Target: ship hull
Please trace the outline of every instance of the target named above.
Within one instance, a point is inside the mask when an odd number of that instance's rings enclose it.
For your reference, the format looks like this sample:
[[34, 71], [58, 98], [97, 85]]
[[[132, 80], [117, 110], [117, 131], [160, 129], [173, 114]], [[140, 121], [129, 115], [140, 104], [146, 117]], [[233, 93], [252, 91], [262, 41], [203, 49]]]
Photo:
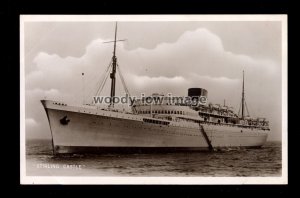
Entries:
[[51, 131], [53, 142], [53, 149], [55, 154], [62, 153], [99, 152], [157, 152], [190, 151], [209, 150], [209, 144], [205, 138], [202, 129], [206, 133], [211, 145], [215, 149], [227, 147], [246, 147], [255, 148], [260, 147], [266, 142], [267, 136], [267, 132], [261, 130], [219, 125], [213, 125], [193, 123], [187, 124], [170, 123], [169, 125], [162, 125], [143, 122], [143, 116], [115, 112], [93, 109], [88, 109], [81, 107], [73, 107], [55, 104], [49, 101], [44, 101], [43, 103], [47, 114]]

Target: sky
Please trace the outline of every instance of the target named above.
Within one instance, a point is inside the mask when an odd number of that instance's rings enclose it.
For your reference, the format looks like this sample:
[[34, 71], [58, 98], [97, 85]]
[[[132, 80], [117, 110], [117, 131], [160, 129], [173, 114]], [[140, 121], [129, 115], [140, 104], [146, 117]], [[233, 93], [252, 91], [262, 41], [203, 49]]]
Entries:
[[[209, 102], [223, 104], [225, 99], [227, 105], [233, 107], [237, 113], [240, 104], [242, 88], [242, 71], [245, 70], [245, 96], [250, 115], [256, 117], [266, 117], [270, 122], [271, 131], [268, 140], [281, 140], [281, 74], [282, 70], [281, 59], [282, 41], [281, 22], [277, 21], [180, 21], [148, 22], [118, 22], [118, 39], [126, 39], [126, 41], [117, 43], [117, 56], [119, 65], [131, 95], [140, 96], [142, 92], [148, 95], [155, 93], [171, 93], [175, 95], [185, 96], [189, 87], [199, 87], [207, 89]], [[50, 131], [46, 115], [41, 103], [40, 99], [50, 99], [61, 100], [72, 103], [79, 103], [90, 100], [95, 92], [104, 72], [111, 60], [113, 47], [112, 43], [102, 43], [113, 39], [115, 22], [76, 22], [25, 22], [24, 27], [25, 79], [25, 98], [26, 138], [51, 138]], [[116, 95], [124, 95], [120, 79], [117, 75]], [[109, 78], [101, 95], [109, 95], [110, 78]]]

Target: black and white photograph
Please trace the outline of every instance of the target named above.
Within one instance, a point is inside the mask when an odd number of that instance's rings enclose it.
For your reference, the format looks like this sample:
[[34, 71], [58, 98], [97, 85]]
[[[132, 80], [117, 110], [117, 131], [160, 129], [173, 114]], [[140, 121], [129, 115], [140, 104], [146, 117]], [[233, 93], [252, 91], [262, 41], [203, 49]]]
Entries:
[[21, 184], [287, 184], [287, 15], [20, 15], [20, 114], [20, 152]]

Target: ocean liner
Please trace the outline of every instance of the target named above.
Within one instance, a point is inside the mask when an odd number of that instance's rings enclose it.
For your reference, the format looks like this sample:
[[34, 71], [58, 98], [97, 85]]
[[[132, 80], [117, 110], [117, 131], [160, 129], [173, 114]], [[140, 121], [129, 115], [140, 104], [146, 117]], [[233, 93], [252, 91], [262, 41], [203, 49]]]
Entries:
[[245, 101], [244, 82], [244, 71], [243, 73], [242, 98], [240, 107], [241, 113], [235, 113], [233, 109], [225, 105], [218, 105], [209, 103], [203, 104], [198, 101], [199, 97], [207, 97], [207, 90], [202, 88], [188, 88], [188, 97], [196, 98], [196, 105], [192, 105], [187, 103], [177, 102], [173, 103], [169, 101], [168, 97], [161, 94], [154, 94], [149, 97], [162, 99], [160, 103], [145, 103], [146, 97], [141, 99], [137, 99], [129, 111], [121, 111], [114, 107], [114, 102], [117, 70], [120, 77], [126, 93], [129, 93], [124, 80], [118, 68], [118, 64], [116, 54], [116, 43], [123, 40], [117, 40], [117, 25], [116, 23], [114, 40], [110, 42], [114, 44], [112, 60], [107, 70], [111, 80], [111, 88], [110, 92], [111, 101], [107, 108], [101, 108], [94, 103], [73, 105], [58, 101], [48, 100], [41, 100], [43, 106], [46, 112], [51, 132], [53, 152], [55, 154], [85, 152], [106, 152], [115, 151], [119, 152], [128, 151], [138, 152], [159, 151], [189, 151], [208, 150], [213, 151], [224, 148], [241, 147], [259, 148], [266, 142], [269, 131], [269, 122], [264, 118], [253, 118], [245, 114], [248, 109]]

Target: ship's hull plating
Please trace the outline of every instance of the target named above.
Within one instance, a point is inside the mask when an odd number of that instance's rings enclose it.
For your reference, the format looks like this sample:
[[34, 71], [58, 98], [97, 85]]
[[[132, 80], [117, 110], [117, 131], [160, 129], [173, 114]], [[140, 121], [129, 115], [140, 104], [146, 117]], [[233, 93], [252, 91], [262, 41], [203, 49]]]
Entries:
[[205, 131], [210, 142], [214, 149], [225, 147], [252, 147], [254, 148], [262, 146], [266, 141], [267, 137], [267, 132], [262, 130], [241, 128], [230, 126], [201, 124], [202, 128], [198, 123], [191, 123], [188, 125], [179, 125], [171, 122], [169, 125], [162, 125], [143, 122], [142, 117], [137, 115], [124, 114], [100, 110], [94, 110], [86, 111], [80, 108], [63, 106], [56, 106], [44, 104], [48, 117], [53, 140], [54, 153], [74, 153], [83, 151], [92, 152], [110, 151], [125, 152], [144, 152], [157, 151], [208, 150], [209, 146], [201, 130]]

